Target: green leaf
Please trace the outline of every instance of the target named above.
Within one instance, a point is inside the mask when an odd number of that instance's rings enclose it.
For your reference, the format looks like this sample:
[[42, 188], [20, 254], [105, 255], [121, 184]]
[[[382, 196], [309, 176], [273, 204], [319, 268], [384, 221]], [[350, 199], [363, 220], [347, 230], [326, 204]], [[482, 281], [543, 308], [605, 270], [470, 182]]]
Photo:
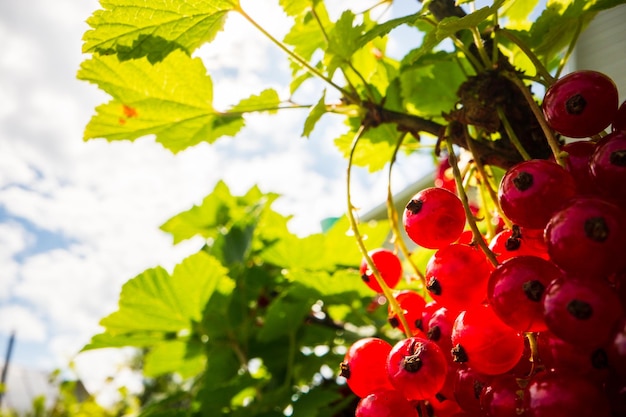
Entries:
[[[161, 230], [173, 235], [174, 244], [198, 235], [206, 239], [216, 239], [221, 235], [226, 234], [233, 225], [239, 223], [240, 227], [245, 227], [246, 223], [241, 221], [248, 218], [254, 220], [269, 211], [264, 209], [269, 208], [278, 195], [273, 193], [262, 193], [256, 186], [251, 188], [244, 196], [238, 197], [232, 195], [228, 187], [223, 181], [219, 181], [212, 192], [204, 198], [200, 205], [195, 205], [191, 208], [172, 217], [161, 226]], [[274, 228], [277, 232], [281, 225], [276, 218], [277, 223]], [[269, 225], [265, 227], [268, 231], [273, 228]]]
[[[265, 262], [268, 262], [286, 269], [292, 269], [312, 271], [332, 271], [341, 266], [351, 265], [358, 266], [361, 260], [361, 255], [353, 235], [349, 233], [349, 226], [347, 218], [343, 217], [334, 224], [329, 231], [324, 234], [315, 234], [302, 238], [293, 235], [285, 236], [279, 241], [264, 250], [261, 255]], [[368, 245], [373, 248], [382, 245], [389, 232], [388, 225], [386, 221], [361, 224], [359, 229]]]
[[[118, 337], [125, 343], [133, 342], [133, 334], [162, 333], [162, 340], [169, 334], [191, 333], [194, 322], [200, 322], [205, 306], [220, 281], [227, 280], [227, 270], [214, 258], [201, 251], [188, 257], [175, 267], [172, 275], [160, 267], [149, 269], [124, 284], [119, 301], [119, 309], [100, 321], [108, 337], [97, 339], [97, 347], [103, 347], [103, 340], [108, 340], [114, 346], [119, 346], [115, 341]], [[146, 340], [139, 338], [141, 342]]]
[[263, 326], [258, 335], [259, 342], [266, 342], [278, 339], [294, 332], [304, 324], [304, 320], [310, 311], [312, 305], [315, 301], [316, 292], [309, 288], [301, 285], [298, 283], [294, 283], [276, 299], [274, 299], [268, 308]]
[[539, 0], [527, 0], [525, 1], [512, 1], [507, 4], [502, 12], [503, 17], [510, 19], [510, 22], [506, 25], [508, 29], [527, 29], [531, 24], [529, 17], [530, 13], [535, 9]]
[[301, 15], [306, 12], [311, 8], [314, 3], [317, 3], [318, 0], [280, 0], [279, 2], [281, 6], [287, 15], [296, 17]]
[[310, 112], [305, 121], [302, 134], [303, 137], [309, 137], [314, 129], [316, 124], [327, 111], [325, 100], [325, 96], [326, 90], [324, 90], [322, 96], [318, 102], [312, 107]]
[[[383, 169], [390, 160], [396, 143], [400, 134], [396, 129], [395, 125], [389, 124], [382, 124], [376, 127], [368, 129], [361, 138], [354, 153], [353, 161], [354, 165], [368, 168], [370, 172], [375, 172]], [[346, 158], [348, 157], [354, 136], [354, 131], [351, 131], [335, 139], [334, 143]]]
[[238, 8], [238, 0], [191, 0], [183, 2], [117, 0], [101, 0], [102, 9], [97, 11], [86, 21], [93, 29], [86, 31], [84, 35], [83, 52], [93, 52], [106, 55], [119, 54], [125, 59], [149, 56], [152, 63], [161, 60], [174, 49], [181, 49], [189, 54], [204, 43], [212, 41], [223, 26], [228, 12]]
[[415, 14], [409, 15], [393, 19], [377, 25], [375, 27], [359, 37], [357, 41], [357, 48], [362, 48], [375, 39], [386, 35], [399, 26], [407, 24], [412, 24], [423, 18], [420, 12]]
[[325, 28], [329, 27], [331, 24], [324, 2], [316, 2], [314, 9], [315, 15], [311, 8], [307, 8], [305, 13], [299, 16], [289, 32], [284, 39], [285, 43], [294, 47], [293, 52], [306, 60], [310, 60], [315, 52], [319, 49], [325, 49], [327, 45], [320, 25]]
[[458, 100], [457, 91], [462, 82], [466, 79], [464, 71], [448, 52], [440, 52], [423, 55], [411, 68], [405, 68], [400, 77], [402, 90], [402, 95], [405, 99], [405, 106], [408, 112], [416, 114], [422, 117], [433, 118], [441, 118], [442, 112], [449, 112]]
[[328, 48], [324, 60], [326, 63], [328, 73], [332, 75], [334, 71], [344, 63], [350, 62], [352, 56], [359, 48], [359, 39], [363, 31], [363, 25], [358, 25], [354, 26], [354, 13], [349, 10], [345, 10], [332, 28], [328, 34]]
[[354, 26], [354, 22], [355, 16], [353, 12], [349, 10], [345, 10], [332, 28], [328, 34], [329, 41], [328, 52], [334, 55], [338, 58], [344, 61], [349, 61], [352, 55], [359, 47], [358, 41], [361, 36], [363, 28], [362, 25], [358, 25]]
[[179, 340], [161, 342], [149, 350], [144, 359], [143, 374], [148, 377], [154, 377], [169, 373], [177, 373], [185, 379], [199, 374], [205, 368], [206, 358], [202, 346], [199, 342], [191, 343]]
[[531, 27], [529, 31], [529, 37], [522, 37], [534, 53], [551, 69], [556, 65], [558, 56], [573, 40], [578, 31], [585, 28], [595, 16], [599, 8], [612, 5], [612, 1], [600, 1], [594, 2], [582, 0], [575, 0], [571, 2], [565, 2], [558, 0], [548, 1], [547, 6]]
[[323, 412], [329, 412], [326, 408], [332, 403], [337, 401], [342, 398], [337, 390], [323, 387], [317, 387], [307, 393], [300, 396], [294, 404], [293, 407], [294, 407], [292, 417], [309, 417], [328, 416]]
[[242, 100], [236, 105], [229, 109], [228, 113], [239, 113], [254, 112], [267, 111], [270, 113], [276, 113], [278, 105], [280, 104], [280, 99], [277, 92], [273, 89], [269, 88], [264, 90], [258, 95], [253, 95], [250, 97]]
[[489, 17], [496, 13], [497, 9], [507, 0], [497, 0], [490, 6], [479, 9], [467, 15], [460, 18], [455, 16], [445, 18], [438, 23], [436, 34], [438, 40], [442, 40], [452, 35], [461, 30], [477, 27]]
[[231, 265], [237, 263], [243, 263], [247, 260], [251, 250], [253, 237], [258, 220], [257, 217], [251, 216], [247, 221], [236, 224], [231, 227], [224, 233], [220, 233], [215, 241], [208, 247], [207, 252], [219, 259], [226, 265]]
[[243, 125], [242, 117], [221, 114], [214, 109], [212, 104], [213, 92], [212, 82], [200, 58], [192, 58], [180, 51], [174, 51], [161, 62], [151, 65], [146, 58], [121, 62], [116, 56], [98, 56], [84, 62], [78, 73], [78, 78], [97, 84], [99, 88], [111, 95], [114, 99], [105, 104], [97, 107], [97, 111], [88, 124], [84, 135], [84, 139], [104, 138], [108, 140], [133, 140], [151, 134], [156, 135], [156, 140], [172, 152], [177, 152], [204, 141], [211, 143], [225, 135], [234, 136]]

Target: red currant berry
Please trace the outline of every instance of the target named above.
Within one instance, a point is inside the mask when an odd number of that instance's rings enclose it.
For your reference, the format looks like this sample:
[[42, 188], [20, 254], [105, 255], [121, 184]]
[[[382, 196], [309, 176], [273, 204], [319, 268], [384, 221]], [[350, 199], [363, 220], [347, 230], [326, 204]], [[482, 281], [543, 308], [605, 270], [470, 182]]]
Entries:
[[387, 368], [387, 358], [392, 347], [389, 343], [381, 339], [372, 337], [361, 339], [352, 344], [348, 350], [340, 367], [340, 375], [346, 378], [348, 386], [352, 390], [354, 394], [362, 398], [367, 396], [379, 390], [389, 390], [393, 389], [388, 377]]
[[540, 332], [536, 337], [537, 345], [537, 352], [541, 361], [541, 365], [550, 371], [567, 372], [582, 376], [586, 379], [595, 383], [600, 386], [607, 380], [610, 372], [608, 354], [607, 350], [600, 348], [591, 348], [569, 343], [559, 338], [549, 331]]
[[436, 187], [443, 188], [456, 194], [456, 183], [452, 174], [451, 166], [448, 157], [439, 160], [435, 174], [435, 178], [434, 183]]
[[607, 396], [593, 384], [579, 376], [572, 375], [568, 373], [542, 372], [532, 378], [526, 388], [524, 396], [526, 409], [529, 417], [609, 417], [611, 413]]
[[618, 131], [607, 135], [598, 145], [591, 157], [589, 165], [591, 174], [595, 185], [603, 196], [607, 199], [612, 201], [626, 209], [626, 131]]
[[548, 250], [551, 260], [567, 273], [585, 277], [599, 276], [603, 278], [612, 273], [622, 270], [626, 265], [626, 227], [624, 222], [625, 216], [624, 211], [612, 204], [599, 198], [589, 197], [578, 197], [553, 216], [545, 230], [545, 237]]
[[455, 400], [447, 397], [440, 393], [428, 399], [428, 405], [432, 410], [432, 415], [429, 410], [429, 415], [440, 417], [451, 417], [462, 410]]
[[545, 118], [551, 128], [563, 135], [574, 138], [590, 137], [597, 134], [610, 125], [617, 111], [619, 102], [617, 87], [611, 78], [599, 72], [587, 70], [580, 70], [569, 74], [556, 81], [546, 92], [542, 105]]
[[444, 354], [434, 342], [420, 337], [411, 337], [398, 342], [389, 353], [387, 365], [390, 380], [394, 387], [399, 391], [409, 400], [423, 400], [435, 395], [443, 388], [446, 378], [448, 365]]
[[452, 328], [456, 315], [450, 310], [444, 307], [442, 307], [433, 314], [428, 323], [427, 338], [437, 344], [443, 352], [449, 353], [452, 348], [451, 338]]
[[414, 195], [407, 205], [403, 213], [403, 222], [405, 230], [410, 239], [418, 245], [426, 248], [437, 249], [445, 246], [457, 240], [464, 229], [466, 218], [462, 203], [456, 195], [443, 188], [432, 187], [421, 191]]
[[596, 186], [592, 177], [590, 167], [590, 163], [591, 157], [596, 148], [596, 143], [586, 140], [583, 140], [569, 143], [561, 147], [561, 151], [565, 152], [568, 156], [564, 159], [565, 165], [565, 169], [570, 172], [575, 181], [578, 194], [583, 195], [593, 195], [597, 194]]
[[543, 300], [545, 322], [549, 330], [555, 335], [565, 341], [578, 346], [592, 348], [600, 347], [607, 342], [616, 329], [618, 322], [624, 313], [619, 299], [616, 292], [603, 280], [597, 279], [578, 279], [565, 277], [554, 280], [546, 289]]
[[534, 239], [522, 234], [519, 226], [514, 225], [512, 229], [505, 229], [495, 235], [489, 244], [489, 247], [496, 256], [498, 261], [502, 262], [513, 257], [528, 255], [534, 256], [546, 259], [549, 257], [543, 240]]
[[452, 333], [453, 353], [455, 362], [465, 363], [478, 372], [489, 375], [495, 375], [504, 373], [510, 370], [518, 363], [524, 352], [524, 336], [507, 325], [499, 319], [490, 306], [484, 305], [478, 305], [459, 314], [455, 321]]
[[[409, 329], [412, 335], [422, 334], [422, 331], [420, 328], [422, 323], [421, 321], [423, 312], [426, 304], [424, 299], [418, 292], [411, 290], [402, 290], [393, 295], [401, 309], [409, 327]], [[403, 333], [405, 331], [404, 327], [397, 314], [392, 309], [390, 304], [388, 307], [388, 320], [392, 327], [400, 329]]]
[[489, 280], [487, 293], [489, 302], [495, 312], [503, 322], [521, 332], [538, 332], [546, 329], [542, 300], [543, 293], [553, 280], [563, 276], [562, 271], [554, 264], [547, 260], [532, 256], [518, 256], [510, 259], [499, 265], [492, 273]]
[[492, 417], [518, 417], [524, 413], [524, 404], [523, 395], [520, 395], [523, 391], [518, 382], [517, 378], [511, 375], [501, 375], [496, 377], [484, 388], [480, 398], [481, 409], [488, 415]]
[[[400, 259], [390, 250], [380, 248], [371, 251], [368, 253], [383, 279], [389, 288], [394, 288], [399, 282], [402, 276], [402, 265]], [[383, 291], [374, 274], [370, 269], [368, 264], [364, 258], [361, 263], [360, 270], [361, 277], [367, 286], [378, 293], [382, 293]]]
[[410, 401], [406, 400], [402, 394], [395, 390], [382, 390], [371, 394], [361, 399], [357, 405], [355, 412], [355, 417], [393, 417], [397, 416], [410, 417], [418, 417], [418, 413], [416, 408]]
[[526, 228], [535, 229], [543, 229], [553, 214], [558, 210], [571, 198], [576, 194], [576, 185], [574, 179], [570, 173], [556, 163], [545, 160], [528, 160], [515, 165], [505, 174], [501, 181], [498, 194], [501, 207], [506, 216], [514, 223]]
[[493, 377], [476, 372], [475, 370], [466, 366], [463, 366], [458, 369], [455, 375], [454, 388], [454, 396], [457, 402], [462, 409], [469, 412], [480, 413], [481, 409], [480, 399], [484, 387], [491, 381]]
[[481, 251], [471, 246], [460, 244], [452, 244], [437, 251], [430, 259], [426, 267], [425, 276], [428, 290], [433, 299], [443, 306], [455, 313], [480, 303], [486, 298], [487, 283], [493, 267]]

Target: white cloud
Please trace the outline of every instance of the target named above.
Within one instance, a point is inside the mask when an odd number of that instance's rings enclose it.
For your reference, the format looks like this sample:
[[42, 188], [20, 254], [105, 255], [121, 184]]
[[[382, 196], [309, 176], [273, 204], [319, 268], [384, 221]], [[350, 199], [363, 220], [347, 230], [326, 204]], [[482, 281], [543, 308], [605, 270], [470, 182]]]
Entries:
[[9, 334], [16, 331], [16, 336], [20, 341], [35, 342], [42, 342], [46, 340], [47, 334], [46, 326], [43, 320], [31, 309], [21, 305], [11, 304], [9, 305], [0, 306], [0, 333]]
[[0, 223], [0, 265], [2, 265], [0, 272], [0, 279], [2, 283], [0, 286], [0, 301], [4, 301], [12, 294], [14, 285], [17, 280], [20, 266], [15, 257], [33, 243], [33, 237], [21, 226], [15, 222]]

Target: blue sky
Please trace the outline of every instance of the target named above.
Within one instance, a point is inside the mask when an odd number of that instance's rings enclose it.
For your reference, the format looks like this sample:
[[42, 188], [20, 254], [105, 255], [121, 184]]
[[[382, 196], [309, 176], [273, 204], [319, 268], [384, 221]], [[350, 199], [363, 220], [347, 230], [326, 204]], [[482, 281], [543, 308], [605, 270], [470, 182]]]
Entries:
[[[201, 201], [219, 179], [224, 179], [235, 193], [241, 193], [256, 183], [264, 190], [283, 194], [274, 207], [286, 214], [293, 214], [292, 229], [301, 234], [318, 232], [321, 219], [342, 214], [345, 207], [345, 163], [331, 141], [343, 131], [341, 120], [326, 116], [310, 140], [299, 138], [306, 112], [288, 112], [271, 118], [261, 115], [248, 118], [247, 126], [236, 139], [223, 139], [213, 146], [201, 145], [173, 156], [150, 138], [129, 142], [82, 141], [82, 132], [95, 106], [109, 99], [92, 85], [74, 79], [81, 60], [81, 34], [88, 28], [84, 21], [99, 6], [95, 0], [0, 2], [0, 159], [0, 353], [4, 352], [9, 332], [16, 330], [15, 363], [40, 369], [54, 369], [75, 359], [80, 376], [94, 384], [120, 369], [127, 355], [122, 351], [99, 351], [76, 357], [76, 353], [98, 330], [98, 319], [114, 310], [122, 283], [145, 269], [159, 264], [169, 268], [202, 245], [197, 239], [172, 247], [170, 239], [157, 228], [171, 216]], [[226, 106], [270, 86], [287, 95], [289, 66], [283, 55], [246, 23], [233, 17], [215, 42], [197, 53], [204, 58], [215, 84], [215, 104]], [[386, 195], [386, 172], [373, 176], [357, 171], [353, 188], [356, 204], [366, 209], [382, 202]], [[251, 14], [281, 39], [289, 25], [274, 1], [241, 1]], [[394, 189], [399, 190], [415, 179], [414, 159], [401, 160], [395, 170]], [[415, 1], [397, 1], [395, 15], [413, 10]], [[317, 102], [323, 86], [311, 84], [303, 93]], [[403, 46], [392, 42], [390, 49], [400, 52]], [[341, 4], [366, 4], [361, 0]]]

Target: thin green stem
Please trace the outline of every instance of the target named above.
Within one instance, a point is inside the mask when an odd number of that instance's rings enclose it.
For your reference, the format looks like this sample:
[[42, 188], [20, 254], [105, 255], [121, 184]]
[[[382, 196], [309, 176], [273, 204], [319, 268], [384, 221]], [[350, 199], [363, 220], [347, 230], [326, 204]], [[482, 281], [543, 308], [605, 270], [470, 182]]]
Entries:
[[389, 303], [391, 309], [398, 317], [404, 329], [407, 338], [412, 336], [409, 326], [402, 309], [393, 295], [391, 290], [382, 277], [369, 255], [358, 226], [354, 213], [355, 208], [352, 203], [351, 194], [351, 174], [355, 150], [359, 141], [366, 129], [365, 125], [361, 125], [355, 136], [349, 153], [346, 180], [347, 208], [347, 215], [352, 231], [354, 234], [359, 250], [366, 261], [369, 268], [372, 271], [377, 282], [381, 288], [385, 297]]
[[319, 78], [327, 83], [343, 94], [346, 98], [351, 100], [356, 103], [358, 102], [358, 98], [342, 87], [338, 85], [303, 58], [290, 49], [283, 43], [277, 39], [266, 30], [239, 6], [235, 10], [273, 43], [277, 46], [290, 57], [313, 75]]
[[550, 85], [554, 83], [555, 79], [539, 59], [528, 47], [525, 42], [520, 39], [514, 34], [506, 28], [501, 28], [497, 27], [495, 32], [502, 35], [513, 43], [528, 57], [535, 67], [536, 73], [540, 76]]
[[233, 111], [229, 111], [219, 112], [219, 116], [241, 116], [245, 114], [250, 113], [269, 112], [282, 110], [293, 109], [309, 109], [314, 105], [303, 105], [293, 104], [291, 105], [287, 105], [271, 106], [263, 108], [256, 108], [252, 110]]
[[539, 106], [535, 101], [530, 91], [519, 77], [517, 77], [514, 73], [502, 72], [504, 76], [515, 84], [524, 96], [530, 108], [542, 129], [557, 163], [562, 166], [565, 166], [565, 164], [558, 140], [556, 138], [553, 131], [548, 125], [545, 119], [542, 111]]
[[412, 260], [409, 251], [401, 234], [398, 218], [399, 218], [393, 199], [393, 193], [391, 188], [392, 168], [397, 158], [397, 154], [407, 133], [403, 133], [397, 143], [392, 156], [389, 166], [388, 174], [387, 197], [387, 207], [388, 217], [391, 224], [391, 229], [394, 236], [394, 242], [399, 248], [404, 257], [408, 262], [411, 268], [422, 284], [422, 290], [426, 292], [426, 284], [424, 275], [419, 270]]
[[516, 149], [520, 154], [525, 161], [532, 159], [528, 153], [523, 147], [518, 137], [508, 119], [501, 106], [496, 107], [499, 118], [505, 129], [510, 140]]
[[453, 173], [457, 187], [457, 191], [464, 208], [467, 220], [474, 237], [474, 241], [481, 249], [487, 258], [495, 267], [499, 264], [494, 253], [490, 250], [478, 228], [473, 214], [470, 208], [468, 198], [463, 185], [463, 180], [458, 166], [458, 162], [452, 145], [449, 140], [445, 141], [447, 148], [449, 161], [453, 171]]
[[488, 198], [486, 190], [487, 187], [485, 183], [486, 179], [482, 177], [477, 179], [479, 191], [481, 202], [486, 218], [486, 227], [487, 231], [486, 233], [486, 237], [489, 241], [495, 234], [495, 230], [493, 220], [493, 215], [488, 205]]
[[492, 68], [493, 64], [486, 51], [479, 31], [477, 27], [471, 27], [470, 30], [472, 34], [474, 42], [477, 48], [477, 50], [485, 68]]
[[[477, 170], [482, 179], [482, 184], [486, 189], [500, 217], [504, 222], [506, 226], [510, 229], [512, 228], [512, 223], [504, 213], [501, 208], [497, 194], [491, 183], [492, 175], [488, 173], [480, 158], [474, 158], [473, 159]], [[472, 155], [476, 155], [474, 138], [472, 138], [468, 130], [467, 125], [464, 128], [464, 134], [468, 148]]]

